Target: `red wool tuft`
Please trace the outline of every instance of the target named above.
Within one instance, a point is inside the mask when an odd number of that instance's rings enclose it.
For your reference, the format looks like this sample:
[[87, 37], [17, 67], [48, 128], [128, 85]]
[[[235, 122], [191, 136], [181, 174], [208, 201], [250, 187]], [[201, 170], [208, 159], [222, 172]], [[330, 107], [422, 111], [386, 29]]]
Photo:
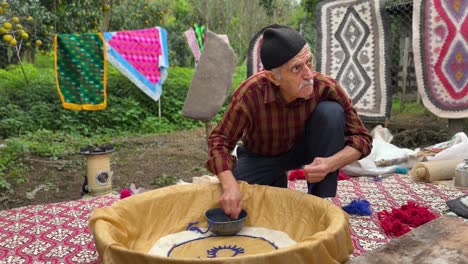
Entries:
[[393, 237], [398, 237], [412, 230], [409, 227], [415, 228], [432, 220], [438, 217], [437, 215], [430, 211], [428, 207], [422, 207], [414, 201], [409, 201], [407, 204], [403, 205], [399, 208], [392, 208], [391, 212], [386, 211], [378, 212], [378, 217], [380, 221], [380, 224], [386, 234]]
[[338, 181], [343, 180], [349, 180], [352, 178], [346, 174], [340, 170], [339, 169], [338, 177]]
[[299, 169], [297, 170], [293, 170], [289, 171], [288, 178], [288, 180], [292, 181], [294, 180], [301, 179], [305, 179], [305, 173], [303, 169]]
[[123, 199], [131, 196], [132, 194], [130, 190], [126, 188], [122, 189], [122, 190], [120, 194], [120, 199]]

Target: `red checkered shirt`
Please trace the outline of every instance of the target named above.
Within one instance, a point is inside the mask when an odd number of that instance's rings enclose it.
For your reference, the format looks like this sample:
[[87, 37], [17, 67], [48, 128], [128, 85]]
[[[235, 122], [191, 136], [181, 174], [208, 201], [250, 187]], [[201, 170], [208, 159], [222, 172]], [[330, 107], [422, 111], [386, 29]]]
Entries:
[[235, 164], [235, 158], [231, 154], [239, 139], [241, 139], [245, 147], [255, 153], [266, 156], [274, 156], [282, 154], [290, 150], [296, 141], [302, 134], [306, 121], [319, 102], [327, 100], [335, 101], [341, 104], [344, 110], [346, 123], [345, 138], [345, 144], [361, 152], [361, 159], [370, 153], [372, 146], [372, 138], [367, 131], [343, 88], [332, 78], [317, 72], [314, 78], [313, 92], [308, 98], [298, 99], [286, 104], [280, 95], [279, 88], [267, 79], [264, 71], [252, 76], [241, 84], [233, 94], [228, 108], [223, 117], [211, 133], [208, 140], [209, 150], [209, 159], [206, 164], [207, 169], [215, 174], [228, 170], [232, 170]]

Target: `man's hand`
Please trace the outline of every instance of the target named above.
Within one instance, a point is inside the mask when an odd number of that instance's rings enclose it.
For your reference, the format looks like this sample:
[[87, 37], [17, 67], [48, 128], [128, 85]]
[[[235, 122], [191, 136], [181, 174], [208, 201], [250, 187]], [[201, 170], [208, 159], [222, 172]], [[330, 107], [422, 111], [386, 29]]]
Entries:
[[310, 183], [314, 183], [322, 181], [327, 174], [333, 171], [327, 158], [317, 157], [316, 157], [311, 164], [307, 165], [304, 166], [304, 171], [306, 180]]
[[233, 219], [237, 219], [241, 211], [242, 207], [242, 195], [238, 184], [233, 175], [231, 171], [223, 171], [218, 176], [222, 185], [223, 190], [223, 194], [221, 196], [219, 200], [221, 207], [226, 215], [228, 215]]
[[238, 184], [237, 186], [227, 189], [224, 190], [222, 195], [219, 200], [220, 203], [222, 208], [226, 215], [228, 215], [233, 219], [237, 219], [241, 211], [242, 207], [242, 195], [239, 189], [239, 188]]

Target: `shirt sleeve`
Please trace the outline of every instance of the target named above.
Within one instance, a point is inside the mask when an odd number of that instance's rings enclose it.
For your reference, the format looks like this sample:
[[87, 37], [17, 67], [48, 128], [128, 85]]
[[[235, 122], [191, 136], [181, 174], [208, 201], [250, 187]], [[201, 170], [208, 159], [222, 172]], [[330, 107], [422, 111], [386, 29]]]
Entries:
[[244, 128], [249, 121], [241, 103], [236, 98], [232, 98], [231, 102], [222, 119], [211, 133], [208, 139], [209, 157], [205, 167], [211, 172], [217, 175], [221, 172], [227, 170], [233, 170], [235, 163], [235, 157], [231, 155], [232, 152], [238, 140], [241, 138]]
[[361, 159], [369, 155], [371, 151], [372, 147], [372, 138], [365, 127], [355, 109], [352, 104], [351, 100], [348, 96], [343, 88], [333, 79], [329, 79], [328, 85], [320, 85], [319, 87], [321, 96], [320, 100], [332, 100], [336, 101], [341, 104], [344, 110], [345, 118], [345, 145], [349, 146], [361, 152]]

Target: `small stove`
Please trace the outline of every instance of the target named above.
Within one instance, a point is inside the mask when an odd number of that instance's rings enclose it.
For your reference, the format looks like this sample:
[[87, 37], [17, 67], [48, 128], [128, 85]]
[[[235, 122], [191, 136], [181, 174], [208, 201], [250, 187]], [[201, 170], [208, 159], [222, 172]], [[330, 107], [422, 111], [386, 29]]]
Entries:
[[110, 154], [114, 151], [114, 147], [111, 145], [104, 145], [100, 146], [90, 146], [80, 149], [80, 154], [85, 155], [87, 159], [87, 171], [82, 188], [82, 196], [86, 195], [97, 196], [107, 194], [112, 192], [112, 179], [113, 173], [110, 168]]

